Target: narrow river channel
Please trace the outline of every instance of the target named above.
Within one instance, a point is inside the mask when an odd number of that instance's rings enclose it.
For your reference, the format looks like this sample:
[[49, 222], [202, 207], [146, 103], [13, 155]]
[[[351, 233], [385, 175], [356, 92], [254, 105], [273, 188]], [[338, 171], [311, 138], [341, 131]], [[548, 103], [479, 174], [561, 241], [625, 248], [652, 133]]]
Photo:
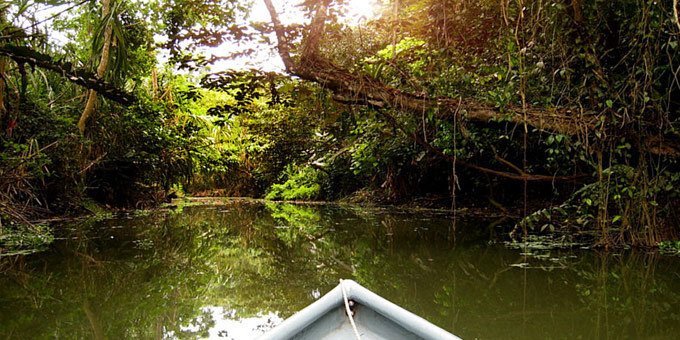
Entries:
[[226, 199], [218, 204], [187, 205], [143, 214], [121, 215], [107, 219], [56, 226], [59, 238], [48, 251], [31, 255], [0, 258], [0, 339], [128, 339], [188, 339], [201, 338], [252, 339], [315, 300], [336, 285], [341, 278], [351, 278], [375, 292], [465, 339], [606, 339], [639, 338], [672, 339], [680, 335], [680, 258], [639, 251], [600, 252], [580, 249], [512, 249], [492, 240], [498, 236], [490, 221], [467, 219], [454, 224], [446, 214], [332, 205], [302, 205]]

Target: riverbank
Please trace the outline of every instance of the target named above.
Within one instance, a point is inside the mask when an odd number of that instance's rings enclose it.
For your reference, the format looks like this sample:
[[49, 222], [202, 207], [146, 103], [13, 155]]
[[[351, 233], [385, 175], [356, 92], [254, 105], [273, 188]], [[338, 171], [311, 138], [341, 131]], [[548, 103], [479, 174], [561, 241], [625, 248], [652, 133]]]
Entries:
[[[478, 203], [465, 206], [458, 206], [453, 211], [446, 197], [420, 197], [396, 204], [392, 204], [360, 194], [333, 201], [308, 201], [304, 200], [286, 201], [275, 201], [264, 199], [244, 197], [192, 196], [183, 196], [149, 209], [113, 208], [89, 203], [90, 207], [78, 215], [62, 216], [51, 215], [47, 218], [39, 219], [22, 223], [7, 223], [0, 228], [0, 256], [27, 254], [43, 251], [54, 241], [55, 235], [51, 225], [85, 220], [100, 221], [123, 215], [131, 216], [148, 214], [154, 211], [180, 211], [186, 207], [197, 206], [217, 206], [236, 203], [245, 205], [282, 204], [301, 206], [334, 206], [345, 209], [359, 209], [367, 212], [382, 213], [386, 211], [433, 216], [450, 219], [451, 221], [484, 220], [488, 222], [487, 227], [498, 237], [496, 241], [514, 247], [563, 248], [567, 247], [592, 248], [603, 248], [597, 243], [598, 237], [597, 230], [550, 229], [546, 228], [539, 229], [522, 227], [521, 207], [500, 207], [494, 204], [482, 205]], [[674, 255], [680, 253], [680, 242], [672, 240], [661, 241], [657, 246], [662, 253]], [[529, 204], [533, 210], [547, 209], [540, 206], [540, 202], [533, 202]], [[630, 248], [626, 245], [617, 248]]]

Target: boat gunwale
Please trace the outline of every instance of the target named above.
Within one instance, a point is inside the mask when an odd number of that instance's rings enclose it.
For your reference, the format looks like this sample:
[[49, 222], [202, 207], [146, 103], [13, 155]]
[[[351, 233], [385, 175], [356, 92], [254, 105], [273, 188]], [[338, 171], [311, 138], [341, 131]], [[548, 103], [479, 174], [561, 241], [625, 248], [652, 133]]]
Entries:
[[459, 338], [424, 319], [389, 301], [364, 287], [352, 280], [341, 280], [340, 284], [316, 301], [298, 312], [259, 338], [263, 340], [290, 339], [301, 332], [321, 317], [334, 309], [344, 305], [343, 288], [347, 294], [347, 298], [367, 307], [398, 325], [418, 336], [425, 339], [447, 339], [454, 340]]

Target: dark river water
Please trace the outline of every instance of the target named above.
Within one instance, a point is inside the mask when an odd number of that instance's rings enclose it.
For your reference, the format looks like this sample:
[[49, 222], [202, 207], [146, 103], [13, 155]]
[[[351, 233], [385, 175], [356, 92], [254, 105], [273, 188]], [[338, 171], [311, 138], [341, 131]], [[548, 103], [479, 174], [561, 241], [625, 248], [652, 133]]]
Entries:
[[496, 232], [489, 221], [458, 220], [456, 224], [442, 214], [326, 205], [297, 205], [228, 200], [220, 204], [178, 207], [174, 209], [57, 226], [59, 240], [46, 252], [24, 256], [0, 258], [0, 338], [17, 339], [187, 339], [202, 338], [253, 339], [337, 285], [340, 278], [349, 278], [464, 339], [623, 339], [677, 339], [680, 335], [680, 258], [639, 251], [601, 252], [580, 249], [550, 250], [509, 248], [498, 242], [490, 242]]

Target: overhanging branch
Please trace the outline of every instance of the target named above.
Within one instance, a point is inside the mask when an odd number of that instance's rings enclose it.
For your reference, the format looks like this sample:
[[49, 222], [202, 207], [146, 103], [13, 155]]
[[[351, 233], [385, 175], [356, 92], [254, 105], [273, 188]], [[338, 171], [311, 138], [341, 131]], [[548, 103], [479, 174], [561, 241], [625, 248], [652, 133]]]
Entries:
[[20, 64], [27, 64], [59, 73], [68, 80], [76, 84], [95, 91], [106, 98], [114, 101], [126, 106], [132, 105], [136, 100], [135, 96], [120, 89], [104, 81], [91, 72], [75, 69], [68, 63], [64, 63], [53, 60], [50, 56], [36, 51], [28, 47], [20, 46], [5, 45], [0, 47], [0, 54], [8, 57]]
[[[506, 106], [501, 110], [491, 105], [472, 99], [456, 99], [444, 97], [431, 97], [409, 93], [386, 85], [371, 77], [353, 73], [336, 65], [318, 53], [318, 46], [325, 29], [324, 24], [326, 17], [326, 2], [321, 2], [307, 32], [308, 36], [303, 41], [306, 45], [302, 46], [299, 61], [294, 64], [290, 55], [290, 46], [288, 40], [279, 40], [278, 47], [279, 54], [285, 63], [291, 63], [287, 68], [288, 72], [305, 80], [317, 83], [336, 94], [334, 98], [349, 104], [360, 104], [380, 108], [391, 108], [398, 111], [414, 114], [420, 114], [431, 110], [437, 113], [440, 118], [450, 118], [459, 115], [470, 121], [486, 123], [495, 121], [529, 125], [540, 131], [549, 131], [572, 136], [582, 135], [586, 136], [596, 128], [597, 116], [584, 114], [578, 110], [572, 110], [568, 108], [547, 108], [528, 106], [524, 108], [514, 105]], [[541, 175], [504, 173], [461, 162], [461, 164], [491, 174], [513, 179], [546, 181], [563, 180], [571, 180], [585, 177], [581, 175], [576, 176], [560, 177]], [[278, 20], [278, 16], [270, 0], [264, 0], [270, 13], [277, 37], [284, 37], [285, 29]], [[651, 148], [647, 151], [668, 156], [680, 155], [680, 149], [661, 142], [659, 147]], [[406, 134], [427, 149], [447, 159], [451, 158], [419, 137], [401, 129]], [[384, 110], [379, 110], [395, 127], [400, 125]]]

